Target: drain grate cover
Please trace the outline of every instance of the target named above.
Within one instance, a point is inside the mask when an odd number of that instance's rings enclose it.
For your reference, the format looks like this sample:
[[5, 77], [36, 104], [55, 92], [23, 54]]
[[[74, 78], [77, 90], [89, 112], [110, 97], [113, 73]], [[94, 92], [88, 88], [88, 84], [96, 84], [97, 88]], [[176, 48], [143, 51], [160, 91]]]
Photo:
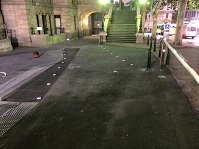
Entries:
[[20, 103], [17, 107], [11, 109], [5, 113], [0, 117], [0, 137], [1, 137], [13, 126], [24, 116], [40, 102], [24, 102]]

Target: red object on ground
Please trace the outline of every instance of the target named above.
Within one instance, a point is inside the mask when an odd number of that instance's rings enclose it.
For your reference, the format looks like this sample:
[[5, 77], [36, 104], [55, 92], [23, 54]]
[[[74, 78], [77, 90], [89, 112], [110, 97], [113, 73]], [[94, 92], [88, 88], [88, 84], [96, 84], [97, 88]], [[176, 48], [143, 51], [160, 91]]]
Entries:
[[33, 56], [35, 57], [33, 58], [39, 58], [40, 56], [38, 52], [34, 52]]

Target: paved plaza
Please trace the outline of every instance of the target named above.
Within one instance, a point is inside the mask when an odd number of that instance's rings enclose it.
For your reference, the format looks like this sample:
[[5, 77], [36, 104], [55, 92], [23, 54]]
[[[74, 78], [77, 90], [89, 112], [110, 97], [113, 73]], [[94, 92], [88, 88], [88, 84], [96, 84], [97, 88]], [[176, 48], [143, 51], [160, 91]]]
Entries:
[[[0, 56], [0, 60], [7, 58], [13, 59], [17, 61], [16, 57], [21, 55], [35, 63], [25, 62], [20, 58], [20, 67], [11, 67], [17, 71], [12, 70], [12, 78], [31, 70], [33, 68], [42, 68], [49, 65], [49, 68], [39, 73], [36, 77], [32, 78], [28, 77], [28, 81], [13, 95], [8, 97], [1, 105], [1, 125], [0, 148], [5, 149], [111, 149], [147, 149], [152, 148], [157, 149], [197, 149], [199, 145], [199, 121], [196, 112], [190, 103], [188, 98], [181, 88], [168, 67], [164, 66], [160, 69], [159, 59], [152, 53], [151, 70], [146, 70], [147, 64], [148, 46], [146, 45], [124, 43], [118, 44], [110, 43], [99, 45], [97, 37], [87, 38], [64, 42], [51, 47], [37, 49], [31, 48], [27, 50], [22, 48], [12, 52]], [[31, 54], [36, 50], [43, 54], [40, 58], [34, 59]], [[2, 84], [10, 80], [3, 81], [1, 77]], [[11, 109], [5, 114], [6, 109]], [[9, 70], [7, 74], [9, 78]]]

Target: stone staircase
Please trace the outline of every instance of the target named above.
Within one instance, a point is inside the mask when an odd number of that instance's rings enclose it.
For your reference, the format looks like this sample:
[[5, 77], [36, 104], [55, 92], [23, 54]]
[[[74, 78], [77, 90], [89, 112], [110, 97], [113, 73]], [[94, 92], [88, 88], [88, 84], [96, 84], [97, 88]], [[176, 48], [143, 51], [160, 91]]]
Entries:
[[124, 10], [115, 10], [113, 13], [111, 23], [107, 31], [107, 42], [120, 42], [131, 43], [135, 43], [136, 41], [136, 35], [135, 37], [136, 31], [136, 12], [131, 10], [126, 10], [122, 9]]

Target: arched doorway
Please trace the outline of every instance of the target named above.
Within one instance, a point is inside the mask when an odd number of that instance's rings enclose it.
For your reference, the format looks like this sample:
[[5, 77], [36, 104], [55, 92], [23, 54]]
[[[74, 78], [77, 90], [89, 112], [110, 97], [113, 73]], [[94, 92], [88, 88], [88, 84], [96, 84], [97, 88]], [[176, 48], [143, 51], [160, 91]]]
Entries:
[[99, 34], [100, 30], [101, 32], [102, 24], [102, 13], [97, 11], [88, 11], [90, 12], [85, 12], [80, 15], [79, 20], [79, 38], [81, 38], [85, 36], [89, 36], [95, 34]]

